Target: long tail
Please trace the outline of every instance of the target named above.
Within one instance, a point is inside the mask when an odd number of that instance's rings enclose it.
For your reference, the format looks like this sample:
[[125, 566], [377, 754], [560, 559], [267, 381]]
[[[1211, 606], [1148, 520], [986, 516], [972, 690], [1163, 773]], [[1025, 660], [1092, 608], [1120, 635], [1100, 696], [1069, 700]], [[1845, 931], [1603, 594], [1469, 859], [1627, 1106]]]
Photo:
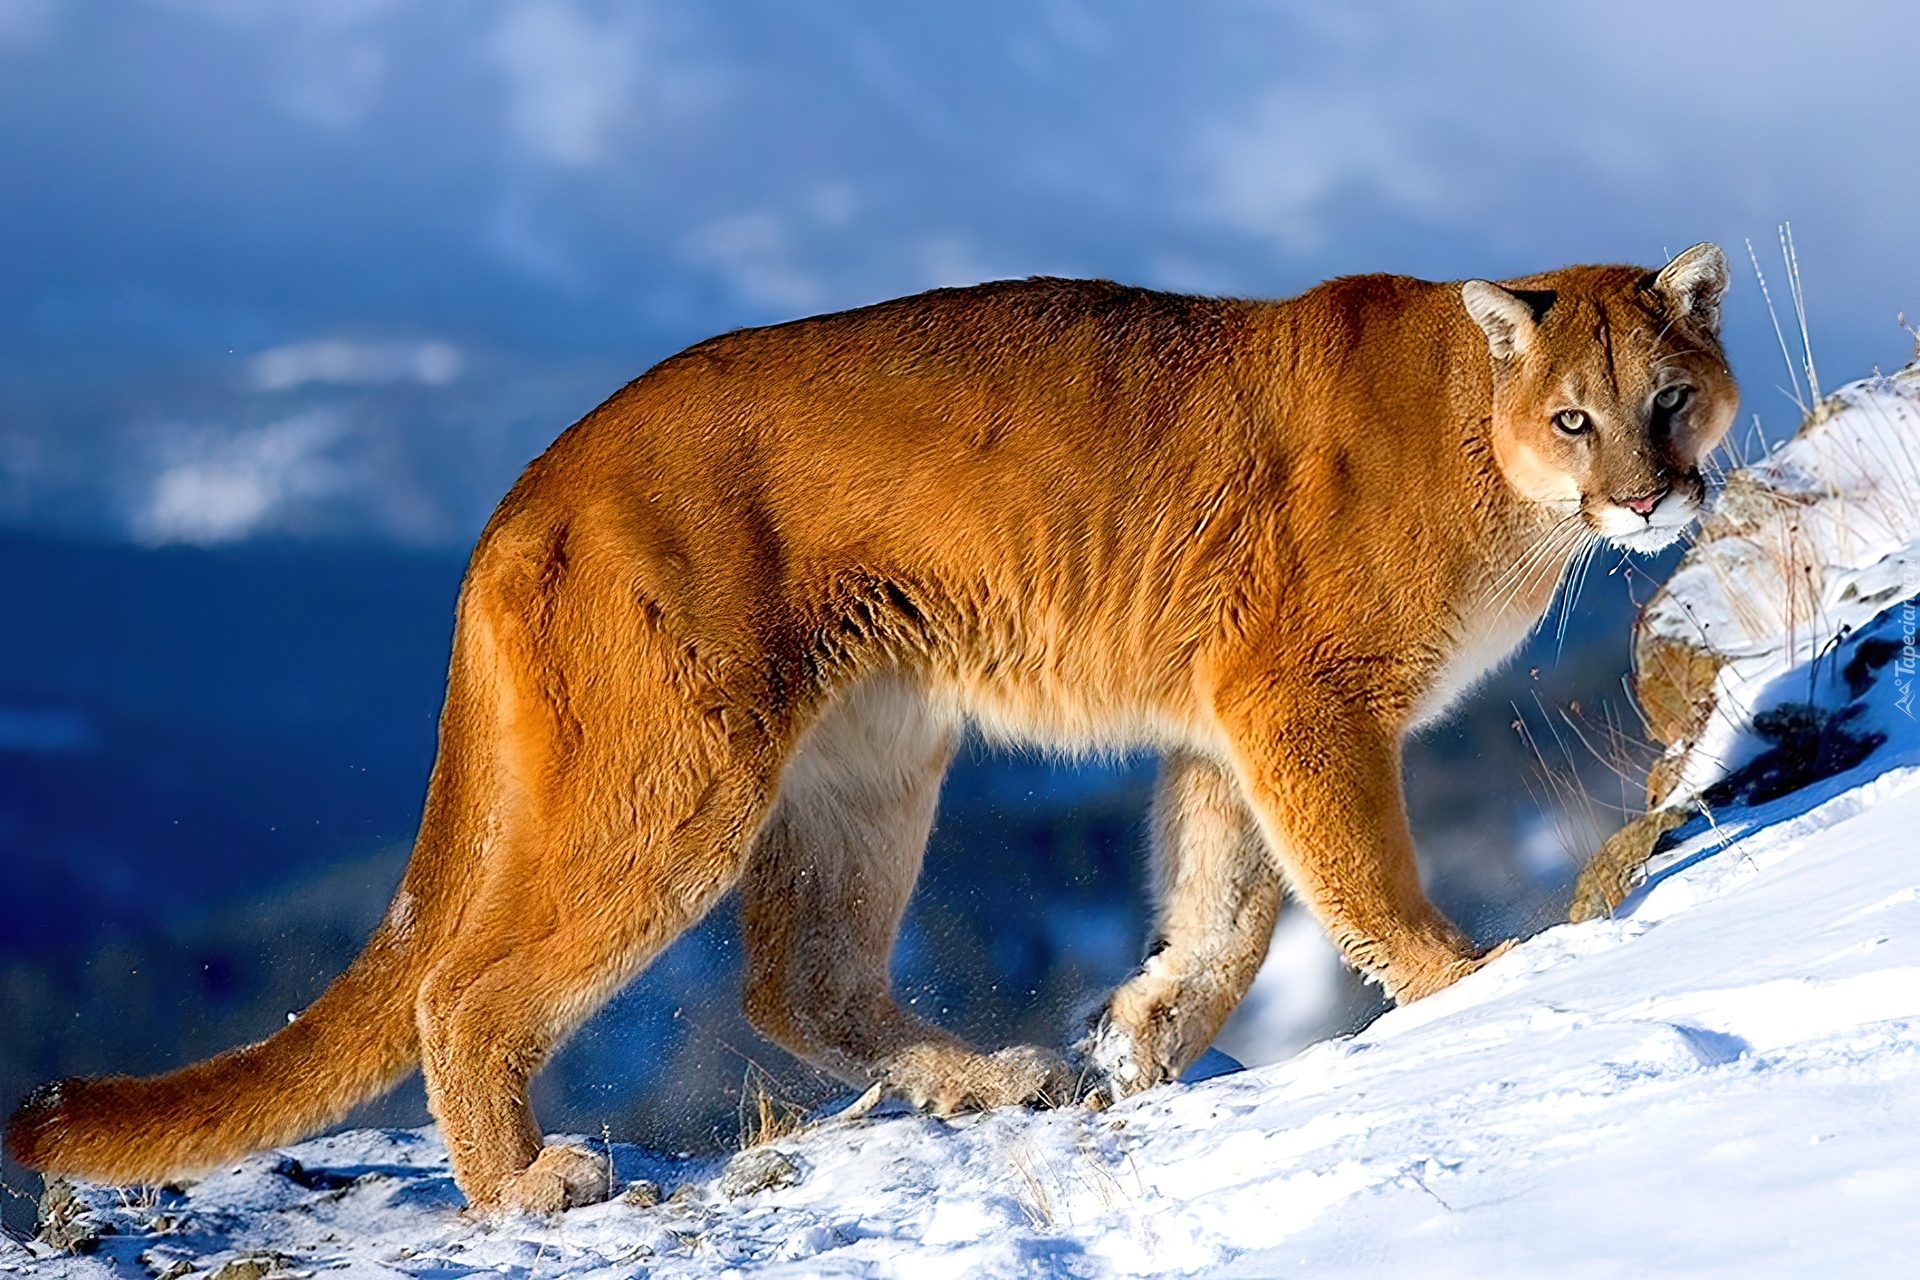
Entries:
[[420, 830], [400, 891], [363, 951], [308, 1009], [268, 1039], [157, 1077], [71, 1078], [41, 1087], [26, 1098], [7, 1123], [6, 1151], [24, 1167], [111, 1184], [155, 1184], [205, 1171], [259, 1149], [295, 1141], [343, 1118], [353, 1107], [398, 1085], [420, 1061], [415, 1001], [449, 922], [459, 911], [475, 842], [462, 837], [461, 798], [471, 799], [473, 774], [459, 749], [448, 750], [450, 731], [467, 718], [461, 664], [456, 658], [435, 766]]
[[469, 627], [471, 602], [463, 589], [438, 752], [416, 843], [405, 876], [386, 917], [351, 966], [297, 1019], [263, 1041], [157, 1077], [73, 1078], [42, 1087], [22, 1102], [7, 1125], [7, 1154], [28, 1168], [111, 1184], [160, 1183], [207, 1170], [256, 1150], [294, 1141], [343, 1118], [356, 1104], [389, 1091], [421, 1060], [415, 1013], [418, 991], [465, 907], [485, 845], [473, 817], [493, 804], [496, 790], [484, 728], [498, 721], [497, 680], [489, 680], [488, 627]]
[[389, 1090], [409, 1073], [419, 1056], [413, 1011], [421, 973], [392, 912], [360, 956], [301, 1016], [266, 1040], [157, 1077], [72, 1078], [36, 1089], [16, 1110], [7, 1127], [6, 1148], [15, 1161], [37, 1170], [112, 1184], [156, 1183], [195, 1174], [259, 1149], [290, 1142], [338, 1120], [358, 1103]]

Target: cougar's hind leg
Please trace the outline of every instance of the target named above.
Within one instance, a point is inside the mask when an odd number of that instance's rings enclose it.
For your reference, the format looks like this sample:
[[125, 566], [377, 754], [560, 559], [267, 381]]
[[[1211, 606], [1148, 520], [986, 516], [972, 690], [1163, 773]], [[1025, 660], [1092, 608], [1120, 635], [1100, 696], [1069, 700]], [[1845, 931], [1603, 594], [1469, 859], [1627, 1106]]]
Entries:
[[1216, 762], [1190, 752], [1171, 752], [1163, 759], [1153, 801], [1152, 822], [1156, 915], [1154, 939], [1148, 959], [1109, 999], [1076, 1049], [1094, 1091], [1110, 1102], [1175, 1078], [1205, 1050], [1246, 993], [1267, 954], [1282, 897], [1282, 884], [1264, 839], [1232, 776]]
[[428, 1093], [462, 1191], [474, 1208], [550, 1212], [606, 1198], [608, 1171], [599, 1157], [565, 1147], [544, 1148], [527, 1093], [530, 1081], [561, 1041], [677, 936], [701, 917], [735, 880], [766, 797], [759, 778], [744, 770], [706, 779], [704, 785], [672, 787], [686, 802], [662, 804], [664, 820], [621, 840], [560, 823], [535, 836], [568, 871], [564, 879], [513, 876], [510, 863], [497, 871], [462, 923], [460, 937], [427, 978], [417, 1004]]
[[[544, 563], [520, 550], [502, 571], [484, 560], [470, 575], [460, 623], [463, 675], [486, 710], [460, 743], [443, 739], [442, 752], [462, 751], [483, 762], [490, 789], [474, 798], [469, 822], [478, 854], [463, 872], [473, 886], [419, 987], [415, 1011], [430, 1106], [441, 1127], [457, 1182], [472, 1207], [553, 1211], [607, 1195], [605, 1161], [570, 1147], [543, 1149], [527, 1085], [560, 1041], [710, 907], [736, 881], [769, 804], [780, 753], [766, 692], [698, 683], [638, 607], [627, 613], [610, 604], [633, 596], [620, 582], [581, 581], [620, 565], [557, 537]], [[755, 714], [730, 714], [725, 708], [751, 704]]]
[[879, 1084], [891, 1094], [943, 1114], [1029, 1102], [1057, 1102], [1065, 1097], [1069, 1082], [1064, 1062], [1047, 1050], [1021, 1045], [987, 1055], [903, 1010], [891, 995], [888, 963], [909, 896], [917, 879], [944, 772], [953, 752], [953, 731], [930, 714], [917, 690], [892, 677], [880, 676], [847, 693], [809, 729], [782, 778], [779, 797], [755, 845], [744, 882], [748, 1018], [763, 1034], [807, 1061], [857, 1087]]

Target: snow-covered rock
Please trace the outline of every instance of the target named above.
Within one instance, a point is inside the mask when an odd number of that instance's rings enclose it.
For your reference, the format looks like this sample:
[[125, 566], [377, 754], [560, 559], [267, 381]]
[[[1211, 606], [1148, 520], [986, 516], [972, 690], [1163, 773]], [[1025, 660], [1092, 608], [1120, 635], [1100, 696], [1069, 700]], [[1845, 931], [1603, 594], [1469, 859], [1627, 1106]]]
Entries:
[[[1786, 673], [1817, 668], [1837, 642], [1920, 591], [1920, 363], [1891, 376], [1857, 381], [1824, 400], [1797, 434], [1758, 462], [1731, 474], [1693, 548], [1643, 612], [1635, 641], [1636, 690], [1654, 736], [1669, 748], [1649, 779], [1654, 804], [1685, 803], [1768, 747], [1753, 731], [1756, 716], [1793, 697]], [[1909, 654], [1899, 677], [1902, 693], [1914, 674]]]

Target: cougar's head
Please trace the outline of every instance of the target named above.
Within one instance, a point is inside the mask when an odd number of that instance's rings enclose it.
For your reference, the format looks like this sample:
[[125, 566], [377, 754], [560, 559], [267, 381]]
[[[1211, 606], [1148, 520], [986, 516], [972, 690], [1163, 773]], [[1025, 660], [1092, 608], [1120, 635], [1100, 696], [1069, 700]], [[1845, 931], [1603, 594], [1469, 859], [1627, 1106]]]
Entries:
[[1724, 437], [1737, 407], [1738, 391], [1719, 343], [1719, 303], [1728, 281], [1727, 261], [1718, 246], [1705, 242], [1684, 251], [1657, 273], [1629, 267], [1579, 267], [1498, 285], [1478, 279], [1460, 286], [1466, 310], [1486, 336], [1494, 368], [1493, 443], [1499, 466], [1512, 488], [1528, 500], [1579, 513], [1593, 531], [1629, 551], [1655, 551], [1675, 541], [1698, 513], [1706, 494], [1699, 462]]

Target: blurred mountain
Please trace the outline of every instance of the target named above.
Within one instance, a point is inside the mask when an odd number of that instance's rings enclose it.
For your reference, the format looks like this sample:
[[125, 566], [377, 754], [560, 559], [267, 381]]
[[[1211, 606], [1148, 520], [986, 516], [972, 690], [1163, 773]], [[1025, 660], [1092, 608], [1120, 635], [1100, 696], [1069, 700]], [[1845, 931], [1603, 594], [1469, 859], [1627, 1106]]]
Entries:
[[335, 338], [293, 343], [213, 364], [185, 363], [160, 370], [80, 381], [0, 380], [0, 526], [154, 546], [220, 547], [261, 538], [433, 551], [451, 562], [471, 540], [518, 473], [564, 427], [642, 369], [602, 360], [516, 357], [432, 339]]

